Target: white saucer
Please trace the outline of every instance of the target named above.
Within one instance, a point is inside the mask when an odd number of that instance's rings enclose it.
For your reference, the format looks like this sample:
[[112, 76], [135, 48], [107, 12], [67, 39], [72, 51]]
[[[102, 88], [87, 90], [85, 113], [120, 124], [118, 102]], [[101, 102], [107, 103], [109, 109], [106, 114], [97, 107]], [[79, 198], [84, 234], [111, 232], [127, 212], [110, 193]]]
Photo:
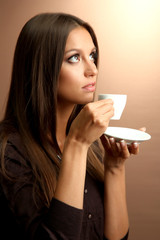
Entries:
[[108, 136], [108, 137], [112, 137], [115, 138], [116, 141], [125, 140], [127, 144], [131, 144], [133, 142], [137, 142], [139, 143], [151, 139], [151, 137], [148, 133], [138, 130], [129, 128], [119, 127], [108, 127], [104, 134]]

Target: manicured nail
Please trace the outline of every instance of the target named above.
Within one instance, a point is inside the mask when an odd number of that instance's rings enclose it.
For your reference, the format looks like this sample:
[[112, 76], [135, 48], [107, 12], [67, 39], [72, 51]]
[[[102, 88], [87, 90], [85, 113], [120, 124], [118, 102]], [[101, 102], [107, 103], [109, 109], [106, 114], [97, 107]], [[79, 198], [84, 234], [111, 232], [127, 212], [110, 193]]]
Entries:
[[138, 147], [138, 143], [136, 142], [133, 143], [134, 148], [137, 148]]
[[109, 139], [111, 144], [113, 144], [115, 141], [115, 139], [113, 138], [111, 138]]
[[146, 127], [143, 127], [139, 130], [146, 132]]
[[121, 145], [121, 146], [125, 146], [126, 144], [124, 140], [122, 140], [120, 141]]

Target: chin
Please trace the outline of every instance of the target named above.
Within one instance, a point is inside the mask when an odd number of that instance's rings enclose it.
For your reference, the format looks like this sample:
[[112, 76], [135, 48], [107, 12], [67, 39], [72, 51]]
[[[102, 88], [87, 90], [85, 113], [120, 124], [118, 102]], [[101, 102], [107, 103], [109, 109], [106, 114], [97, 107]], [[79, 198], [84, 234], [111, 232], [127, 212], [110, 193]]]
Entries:
[[86, 97], [87, 96], [84, 97], [82, 103], [79, 104], [86, 104], [94, 101], [94, 94], [91, 95]]

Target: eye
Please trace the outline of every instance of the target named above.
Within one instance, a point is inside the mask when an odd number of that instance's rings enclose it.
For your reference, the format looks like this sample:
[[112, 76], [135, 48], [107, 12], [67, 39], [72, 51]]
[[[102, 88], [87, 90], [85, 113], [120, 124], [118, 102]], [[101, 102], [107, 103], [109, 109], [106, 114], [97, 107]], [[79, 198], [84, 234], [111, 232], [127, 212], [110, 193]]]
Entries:
[[97, 57], [97, 53], [98, 52], [94, 51], [89, 55], [90, 60], [94, 62], [96, 61]]
[[80, 57], [79, 54], [76, 54], [68, 58], [68, 62], [71, 63], [76, 63], [80, 61]]

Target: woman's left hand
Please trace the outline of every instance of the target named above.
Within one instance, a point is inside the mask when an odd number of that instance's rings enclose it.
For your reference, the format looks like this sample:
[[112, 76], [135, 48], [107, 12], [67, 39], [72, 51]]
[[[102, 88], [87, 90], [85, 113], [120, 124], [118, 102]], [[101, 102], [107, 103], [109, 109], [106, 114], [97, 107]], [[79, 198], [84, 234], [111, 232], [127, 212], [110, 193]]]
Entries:
[[[134, 154], [135, 155], [139, 153], [139, 144], [136, 142], [133, 143], [129, 145], [128, 146], [124, 140], [123, 140], [119, 142], [116, 142], [114, 138], [108, 138], [104, 135], [101, 136], [101, 141], [103, 146], [105, 150], [104, 163], [105, 169], [109, 169], [120, 168], [124, 165], [126, 159], [127, 160], [130, 156], [132, 154]], [[139, 129], [142, 131], [143, 131], [147, 130], [144, 128]]]

